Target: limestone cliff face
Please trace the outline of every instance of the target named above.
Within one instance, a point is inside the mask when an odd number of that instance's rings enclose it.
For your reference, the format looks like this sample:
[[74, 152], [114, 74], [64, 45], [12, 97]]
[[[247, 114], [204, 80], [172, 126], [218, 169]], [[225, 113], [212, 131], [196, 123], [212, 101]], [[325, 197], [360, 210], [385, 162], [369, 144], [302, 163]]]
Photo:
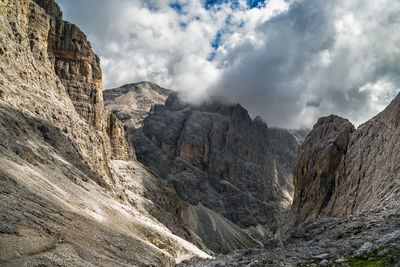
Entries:
[[[105, 114], [101, 96], [101, 71], [96, 69], [97, 60], [83, 35], [76, 27], [61, 21], [61, 13], [54, 1], [0, 0], [0, 214], [0, 265], [38, 265], [109, 266], [142, 265], [173, 266], [176, 261], [194, 257], [206, 257], [207, 255], [185, 240], [191, 239], [183, 219], [181, 202], [173, 188], [134, 160], [125, 141], [126, 137], [121, 123], [113, 117]], [[57, 37], [63, 44], [56, 49]], [[80, 46], [66, 42], [75, 40]], [[48, 14], [36, 4], [40, 4]]]
[[55, 72], [67, 91], [77, 112], [97, 130], [109, 135], [104, 140], [104, 151], [109, 154], [114, 159], [127, 159], [129, 154], [134, 156], [133, 149], [126, 141], [125, 133], [122, 125], [113, 115], [106, 112], [104, 105], [102, 91], [102, 74], [100, 66], [100, 59], [93, 51], [90, 43], [87, 39], [85, 34], [75, 25], [63, 20], [62, 13], [57, 5], [54, 1], [44, 0], [35, 0], [36, 3], [43, 8], [50, 17], [50, 27], [47, 40], [48, 41], [47, 50], [48, 56], [54, 67]]
[[55, 71], [66, 89], [78, 113], [96, 127], [97, 130], [102, 130], [106, 127], [104, 118], [105, 114], [102, 93], [102, 73], [100, 67], [100, 58], [92, 51], [91, 46], [84, 33], [76, 26], [62, 19], [62, 14], [57, 7], [54, 1], [34, 0], [38, 5], [45, 9], [46, 13], [50, 16], [50, 28], [48, 36], [48, 43], [47, 50], [50, 61], [53, 63]]
[[[252, 120], [245, 109], [238, 104], [234, 105], [220, 101], [215, 101], [198, 106], [192, 106], [181, 102], [175, 93], [167, 99], [165, 105], [155, 106], [148, 117], [144, 121], [144, 126], [132, 134], [132, 140], [136, 149], [138, 160], [171, 183], [185, 204], [187, 219], [192, 231], [202, 239], [206, 246], [217, 252], [224, 252], [257, 244], [254, 239], [266, 239], [276, 234], [291, 204], [292, 184], [290, 172], [300, 145], [294, 136], [285, 130], [271, 129], [258, 117]], [[205, 229], [215, 229], [209, 232]], [[199, 219], [194, 220], [191, 215]]]
[[332, 116], [320, 119], [304, 142], [293, 173], [295, 185], [294, 203], [290, 214], [289, 227], [292, 227], [302, 222], [325, 216], [342, 217], [351, 214], [356, 214], [364, 210], [388, 204], [393, 201], [400, 199], [400, 171], [398, 164], [400, 159], [399, 146], [400, 135], [399, 126], [400, 95], [399, 94], [385, 110], [356, 129], [346, 120], [336, 116]]

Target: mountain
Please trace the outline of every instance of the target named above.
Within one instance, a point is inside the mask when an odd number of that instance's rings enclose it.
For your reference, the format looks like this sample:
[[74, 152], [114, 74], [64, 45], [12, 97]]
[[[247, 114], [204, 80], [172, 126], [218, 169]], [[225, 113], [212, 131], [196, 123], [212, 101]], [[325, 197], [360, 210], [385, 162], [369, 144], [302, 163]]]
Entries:
[[399, 149], [400, 131], [400, 93], [385, 110], [356, 129], [348, 120], [335, 116], [324, 117], [319, 120], [305, 140], [293, 171], [295, 188], [294, 200], [289, 220], [290, 227], [306, 221], [321, 217], [342, 217], [352, 214], [356, 214], [364, 210], [387, 205], [400, 199], [400, 171], [398, 164], [400, 157]]
[[0, 0], [0, 209], [0, 265], [28, 266], [124, 266], [131, 265], [172, 266], [183, 260], [204, 258], [209, 256], [190, 243], [193, 239], [185, 223], [181, 201], [172, 186], [158, 177], [138, 162], [123, 125], [116, 117], [105, 110], [102, 93], [102, 76], [98, 57], [93, 52], [85, 35], [77, 26], [62, 20], [62, 12], [53, 0]]
[[348, 120], [335, 115], [320, 118], [304, 141], [293, 170], [294, 190], [294, 198], [286, 228], [286, 234], [276, 239], [265, 240], [263, 247], [237, 251], [211, 260], [179, 266], [330, 266], [400, 266], [400, 169], [398, 165], [400, 157], [399, 149], [400, 127], [400, 93], [385, 110], [356, 129]]
[[142, 121], [148, 114], [153, 106], [160, 104], [164, 104], [171, 91], [163, 88], [154, 83], [146, 82], [141, 82], [139, 83], [128, 84], [118, 88], [105, 90], [103, 92], [105, 107], [127, 126], [134, 128], [138, 128], [142, 126]]
[[[195, 105], [182, 102], [177, 95], [148, 82], [127, 85], [104, 92], [109, 113], [104, 106], [100, 62], [85, 35], [77, 26], [63, 20], [61, 8], [52, 0], [0, 0], [0, 266], [170, 266], [192, 264], [199, 266], [263, 266], [267, 265], [336, 266], [398, 266], [400, 261], [400, 192], [399, 179], [400, 95], [382, 112], [356, 129], [348, 120], [334, 115], [321, 118], [300, 145], [308, 130], [293, 131], [271, 128], [259, 117], [252, 119], [242, 106], [218, 99]], [[212, 252], [230, 254], [209, 259]]]
[[238, 104], [232, 104], [218, 99], [201, 105], [192, 105], [181, 102], [177, 94], [171, 94], [164, 105], [156, 105], [144, 120], [142, 128], [130, 132], [131, 140], [135, 147], [138, 160], [158, 175], [172, 184], [183, 202], [185, 218], [191, 231], [207, 247], [215, 252], [226, 253], [241, 248], [246, 248], [259, 245], [261, 241], [277, 235], [290, 207], [293, 190], [291, 174], [300, 145], [295, 137], [286, 130], [270, 128], [258, 117], [252, 120], [245, 109]]

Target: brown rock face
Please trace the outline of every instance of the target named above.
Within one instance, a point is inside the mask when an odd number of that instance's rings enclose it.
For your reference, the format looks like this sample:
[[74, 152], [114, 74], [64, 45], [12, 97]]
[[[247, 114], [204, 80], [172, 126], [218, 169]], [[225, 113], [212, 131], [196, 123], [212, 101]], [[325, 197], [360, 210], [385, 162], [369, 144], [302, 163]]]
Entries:
[[400, 95], [398, 95], [386, 109], [375, 117], [360, 126], [357, 130], [346, 120], [336, 116], [332, 116], [320, 119], [304, 143], [293, 172], [295, 185], [295, 192], [294, 203], [290, 213], [289, 227], [320, 217], [330, 216], [335, 217], [341, 217], [351, 214], [356, 214], [364, 210], [389, 204], [400, 199], [400, 168], [398, 164], [400, 157], [399, 149], [400, 135], [399, 125]]
[[[347, 151], [347, 147], [350, 135], [354, 130], [354, 126], [348, 121], [337, 116], [331, 115], [332, 116], [322, 118], [317, 122], [312, 131], [307, 137], [304, 142], [293, 172], [293, 180], [295, 188], [294, 199], [289, 224], [294, 225], [308, 220], [315, 219], [327, 205], [331, 199], [335, 186], [335, 179], [336, 171], [340, 163], [343, 156]], [[292, 213], [296, 210], [296, 214]]]

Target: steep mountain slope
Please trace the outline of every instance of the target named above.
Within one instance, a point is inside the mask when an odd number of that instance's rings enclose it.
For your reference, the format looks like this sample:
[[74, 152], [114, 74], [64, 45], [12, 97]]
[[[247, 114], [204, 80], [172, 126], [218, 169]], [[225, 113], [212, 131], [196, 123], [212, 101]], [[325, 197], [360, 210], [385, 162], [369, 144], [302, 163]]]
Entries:
[[278, 239], [265, 241], [263, 248], [237, 251], [225, 256], [219, 256], [214, 260], [208, 260], [182, 266], [382, 266], [400, 266], [400, 176], [398, 163], [400, 155], [398, 147], [400, 134], [400, 93], [384, 111], [362, 125], [357, 129], [346, 119], [333, 115], [319, 119], [303, 144], [293, 171], [295, 190], [294, 200], [290, 213], [286, 235]]
[[76, 26], [62, 20], [62, 13], [53, 0], [0, 0], [0, 211], [0, 265], [48, 265], [99, 266], [154, 265], [173, 266], [177, 260], [208, 256], [184, 239], [193, 240], [184, 223], [181, 203], [173, 188], [135, 161], [132, 147], [128, 144], [123, 125], [112, 115], [107, 114], [103, 105], [101, 86], [101, 73], [98, 57], [93, 53], [85, 36]]
[[105, 107], [127, 126], [134, 128], [138, 128], [142, 126], [142, 121], [148, 114], [153, 106], [164, 104], [171, 91], [163, 88], [153, 83], [147, 82], [141, 82], [139, 83], [128, 84], [114, 89], [110, 89], [103, 91], [105, 104]]
[[362, 125], [356, 131], [349, 121], [336, 116], [331, 116], [320, 119], [305, 141], [293, 172], [296, 189], [289, 222], [291, 227], [303, 222], [320, 217], [341, 217], [351, 214], [356, 214], [363, 210], [381, 206], [400, 199], [400, 168], [398, 164], [400, 157], [399, 149], [400, 133], [399, 121], [400, 107], [400, 95], [398, 95], [384, 111]]
[[131, 139], [136, 149], [138, 160], [172, 184], [184, 203], [185, 215], [190, 229], [213, 251], [225, 253], [240, 248], [252, 247], [258, 244], [258, 240], [268, 239], [278, 233], [291, 203], [292, 188], [291, 172], [299, 146], [294, 136], [285, 130], [271, 129], [258, 117], [252, 121], [246, 110], [239, 105], [230, 104], [223, 101], [214, 101], [197, 106], [182, 103], [176, 94], [171, 94], [164, 105], [155, 106], [145, 120], [142, 128], [131, 132]]

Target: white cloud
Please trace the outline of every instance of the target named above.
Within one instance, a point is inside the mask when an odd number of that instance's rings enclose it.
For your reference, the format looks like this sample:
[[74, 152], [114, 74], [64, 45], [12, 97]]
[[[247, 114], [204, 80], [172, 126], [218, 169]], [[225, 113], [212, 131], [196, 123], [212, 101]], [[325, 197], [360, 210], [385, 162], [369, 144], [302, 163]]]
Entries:
[[[335, 113], [349, 118], [358, 125], [384, 108], [400, 87], [400, 17], [400, 2], [396, 0], [375, 1], [371, 0], [297, 0], [293, 1], [277, 0], [267, 0], [265, 7], [248, 9], [245, 0], [239, 0], [237, 8], [228, 3], [206, 10], [203, 0], [84, 0], [60, 0], [67, 19], [79, 25], [88, 35], [95, 50], [101, 57], [105, 88], [115, 87], [123, 84], [145, 80], [156, 82], [162, 86], [180, 91], [186, 100], [198, 101], [210, 95], [220, 94], [233, 101], [241, 102], [253, 115], [259, 114], [271, 125], [286, 127], [311, 126], [319, 116]], [[182, 8], [179, 12], [170, 7], [170, 3], [180, 3]], [[220, 40], [216, 50], [211, 46], [218, 35]]]

